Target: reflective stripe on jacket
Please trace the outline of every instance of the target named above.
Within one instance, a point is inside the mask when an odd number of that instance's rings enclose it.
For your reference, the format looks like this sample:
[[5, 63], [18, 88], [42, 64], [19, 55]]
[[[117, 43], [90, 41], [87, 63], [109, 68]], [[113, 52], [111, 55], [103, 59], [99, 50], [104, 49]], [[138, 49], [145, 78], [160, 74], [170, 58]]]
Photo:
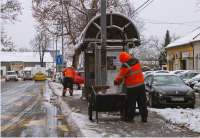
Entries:
[[[133, 62], [129, 62], [131, 63], [124, 63], [120, 69], [119, 73], [116, 78], [115, 80], [119, 82], [125, 81], [124, 82], [125, 86], [128, 88], [136, 87], [140, 85], [144, 84], [144, 78], [141, 67], [139, 62], [135, 63]], [[131, 60], [133, 60], [132, 58]]]
[[63, 72], [63, 75], [66, 77], [74, 79], [75, 75], [75, 70], [72, 68], [65, 68]]

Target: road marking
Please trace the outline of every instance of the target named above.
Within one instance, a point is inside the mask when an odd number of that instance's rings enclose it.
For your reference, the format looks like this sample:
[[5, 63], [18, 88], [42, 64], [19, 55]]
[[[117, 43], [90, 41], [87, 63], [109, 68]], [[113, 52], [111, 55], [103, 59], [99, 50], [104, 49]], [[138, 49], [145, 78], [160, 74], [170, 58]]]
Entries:
[[4, 120], [6, 120], [11, 119], [15, 117], [14, 115], [1, 115], [1, 119]]
[[35, 101], [33, 102], [34, 103], [24, 109], [25, 110], [20, 113], [15, 117], [8, 122], [9, 123], [1, 127], [1, 132], [2, 132], [10, 128], [11, 129], [15, 126], [16, 126], [18, 122], [21, 122], [20, 117], [21, 119], [24, 115], [25, 114], [31, 110], [34, 106], [38, 104], [38, 100], [42, 97], [39, 95]]
[[33, 126], [38, 126], [45, 125], [46, 121], [43, 119], [39, 120], [30, 120], [32, 121], [25, 123], [27, 124], [24, 124], [22, 125], [28, 127]]
[[69, 130], [70, 129], [66, 126], [68, 125], [58, 125], [57, 128], [65, 132], [68, 132]]
[[53, 116], [55, 117], [59, 120], [63, 120], [64, 119], [64, 115], [55, 115], [57, 116]]

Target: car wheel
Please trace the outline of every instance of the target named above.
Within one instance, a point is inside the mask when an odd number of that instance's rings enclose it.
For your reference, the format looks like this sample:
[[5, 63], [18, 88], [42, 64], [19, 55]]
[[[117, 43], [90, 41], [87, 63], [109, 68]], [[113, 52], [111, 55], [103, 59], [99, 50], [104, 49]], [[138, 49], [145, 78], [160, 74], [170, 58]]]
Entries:
[[193, 104], [191, 105], [189, 105], [188, 108], [190, 108], [194, 109], [195, 107], [195, 105]]

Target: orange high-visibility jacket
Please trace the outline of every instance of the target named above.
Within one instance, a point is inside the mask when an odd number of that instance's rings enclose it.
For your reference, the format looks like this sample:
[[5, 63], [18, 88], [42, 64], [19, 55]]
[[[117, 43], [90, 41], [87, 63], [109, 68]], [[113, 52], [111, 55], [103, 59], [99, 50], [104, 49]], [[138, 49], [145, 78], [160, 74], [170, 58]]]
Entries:
[[73, 68], [69, 67], [67, 68], [65, 68], [63, 72], [63, 76], [74, 79], [75, 75], [75, 70]]
[[129, 54], [125, 52], [121, 52], [121, 53], [119, 57], [120, 61], [123, 63], [121, 68], [120, 69], [119, 73], [115, 79], [115, 81], [119, 82], [120, 84], [123, 80], [125, 85], [128, 88], [136, 87], [140, 85], [144, 84], [144, 77], [142, 71], [141, 66], [138, 60], [137, 59], [133, 59]]

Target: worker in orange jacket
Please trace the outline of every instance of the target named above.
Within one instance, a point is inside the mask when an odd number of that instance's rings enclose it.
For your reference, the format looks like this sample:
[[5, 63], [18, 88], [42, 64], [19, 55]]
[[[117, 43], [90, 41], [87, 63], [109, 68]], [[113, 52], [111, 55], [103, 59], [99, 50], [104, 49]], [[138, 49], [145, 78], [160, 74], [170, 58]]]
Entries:
[[65, 96], [65, 94], [68, 87], [69, 89], [70, 96], [73, 96], [73, 83], [75, 75], [75, 71], [73, 67], [66, 67], [68, 68], [64, 68], [63, 73], [63, 91], [62, 96]]
[[127, 99], [125, 111], [125, 121], [132, 121], [134, 117], [135, 113], [136, 103], [137, 102], [141, 116], [141, 121], [143, 122], [147, 122], [148, 111], [147, 108], [147, 101], [146, 97], [144, 81], [144, 77], [142, 71], [141, 66], [138, 59], [132, 57], [129, 53], [125, 52], [121, 52], [119, 56], [119, 59], [122, 64], [119, 73], [115, 79], [114, 82], [115, 85], [119, 85], [123, 82], [126, 89], [127, 97]]

